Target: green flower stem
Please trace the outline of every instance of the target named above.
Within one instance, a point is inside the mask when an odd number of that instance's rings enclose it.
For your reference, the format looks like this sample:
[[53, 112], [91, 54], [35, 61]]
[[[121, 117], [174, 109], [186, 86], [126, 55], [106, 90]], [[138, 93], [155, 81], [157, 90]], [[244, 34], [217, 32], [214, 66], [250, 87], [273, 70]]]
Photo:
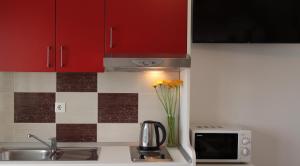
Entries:
[[[178, 106], [179, 92], [179, 87], [176, 87], [176, 91], [175, 102], [175, 106], [174, 110], [175, 110]], [[175, 111], [174, 111], [173, 116], [175, 116]]]
[[173, 116], [169, 116], [169, 114], [167, 119], [168, 121], [168, 141], [167, 146], [172, 147], [172, 146], [176, 146], [176, 128], [175, 117]]
[[172, 147], [177, 146], [177, 140], [178, 142], [176, 127], [176, 112], [178, 108], [179, 95], [180, 91], [180, 87], [171, 87], [164, 85], [160, 85], [155, 87], [155, 91], [157, 95], [159, 100], [162, 103], [165, 113], [166, 111], [167, 117], [168, 128], [167, 146]]
[[166, 113], [168, 113], [167, 110], [167, 108], [164, 102], [163, 101], [162, 97], [161, 97], [156, 88], [155, 89], [156, 93], [159, 99], [163, 106]]

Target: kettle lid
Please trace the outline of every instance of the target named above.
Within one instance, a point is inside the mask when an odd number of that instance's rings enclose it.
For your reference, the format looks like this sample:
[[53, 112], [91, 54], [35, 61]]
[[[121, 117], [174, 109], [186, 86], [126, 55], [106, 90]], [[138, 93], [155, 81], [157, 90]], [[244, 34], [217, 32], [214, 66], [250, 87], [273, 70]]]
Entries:
[[147, 120], [142, 123], [159, 123], [157, 121]]

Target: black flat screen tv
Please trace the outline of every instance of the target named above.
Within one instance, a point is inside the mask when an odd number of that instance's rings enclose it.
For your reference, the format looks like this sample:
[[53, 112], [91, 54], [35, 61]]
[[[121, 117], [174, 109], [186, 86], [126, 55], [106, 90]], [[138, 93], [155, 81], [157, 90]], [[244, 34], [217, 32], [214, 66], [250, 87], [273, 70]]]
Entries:
[[193, 0], [192, 15], [192, 37], [193, 43], [300, 43], [300, 0]]

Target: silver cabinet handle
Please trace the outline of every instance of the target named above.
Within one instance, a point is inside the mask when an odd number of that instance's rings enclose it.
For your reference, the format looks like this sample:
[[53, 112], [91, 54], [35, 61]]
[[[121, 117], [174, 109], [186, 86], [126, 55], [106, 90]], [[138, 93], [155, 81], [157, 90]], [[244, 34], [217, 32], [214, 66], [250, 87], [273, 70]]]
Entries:
[[114, 48], [113, 47], [113, 28], [111, 26], [110, 31], [110, 49]]
[[50, 56], [51, 50], [51, 46], [48, 46], [47, 49], [47, 55], [46, 59], [47, 57], [47, 63], [46, 61], [47, 65], [46, 63], [47, 68], [48, 68], [52, 67], [50, 65]]
[[60, 66], [61, 68], [64, 67], [63, 60], [63, 46], [61, 44], [60, 49]]

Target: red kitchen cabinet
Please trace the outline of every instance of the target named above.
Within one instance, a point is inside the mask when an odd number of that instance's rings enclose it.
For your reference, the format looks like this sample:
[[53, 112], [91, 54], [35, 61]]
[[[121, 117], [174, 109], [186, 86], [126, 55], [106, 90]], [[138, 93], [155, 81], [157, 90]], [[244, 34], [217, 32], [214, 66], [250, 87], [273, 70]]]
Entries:
[[104, 22], [104, 6], [104, 0], [13, 0], [0, 0], [0, 71], [42, 72], [103, 72], [103, 58], [105, 50], [104, 45]]
[[105, 21], [104, 12], [105, 5], [104, 0], [56, 0], [56, 70], [59, 72], [99, 72], [103, 71], [103, 58], [105, 50], [104, 49], [104, 34], [105, 36], [104, 30], [105, 26], [104, 25]]
[[41, 71], [46, 72], [55, 71], [55, 30], [55, 0], [1, 0], [0, 3], [0, 71]]
[[174, 58], [185, 57], [187, 50], [187, 0], [107, 0], [106, 3], [106, 40], [105, 50], [108, 57], [170, 57]]

